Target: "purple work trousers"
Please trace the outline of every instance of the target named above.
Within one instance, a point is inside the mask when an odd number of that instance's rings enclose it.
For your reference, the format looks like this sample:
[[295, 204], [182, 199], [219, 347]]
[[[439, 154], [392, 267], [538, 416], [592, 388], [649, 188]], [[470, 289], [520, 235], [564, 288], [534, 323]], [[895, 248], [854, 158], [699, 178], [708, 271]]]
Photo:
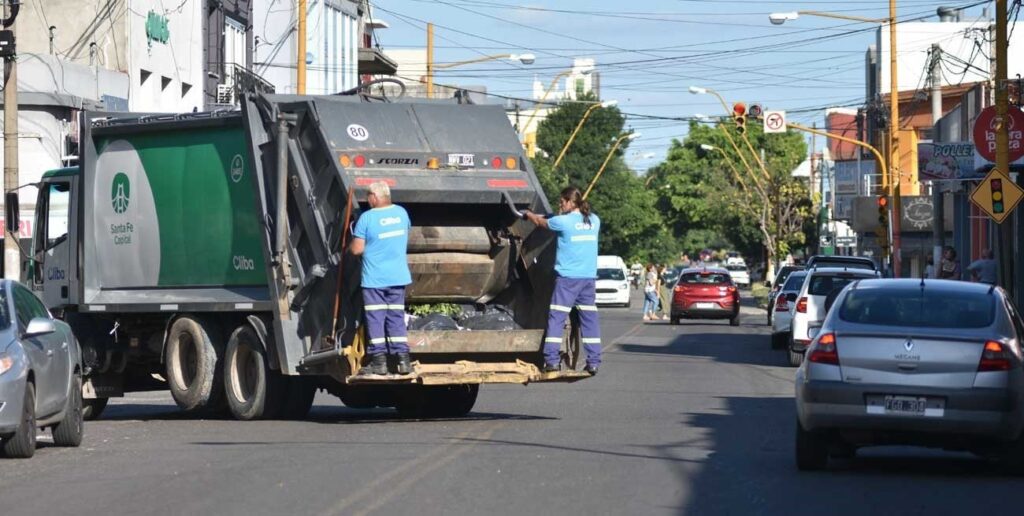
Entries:
[[601, 364], [601, 344], [598, 311], [595, 302], [595, 280], [557, 277], [551, 301], [547, 329], [543, 347], [545, 362], [549, 364], [558, 364], [560, 360], [560, 352], [566, 320], [574, 306], [578, 309], [580, 318], [582, 342], [586, 355], [586, 365], [596, 368]]
[[409, 353], [407, 330], [405, 320], [405, 286], [379, 288], [362, 288], [368, 340], [367, 354], [371, 356], [389, 353], [390, 354]]

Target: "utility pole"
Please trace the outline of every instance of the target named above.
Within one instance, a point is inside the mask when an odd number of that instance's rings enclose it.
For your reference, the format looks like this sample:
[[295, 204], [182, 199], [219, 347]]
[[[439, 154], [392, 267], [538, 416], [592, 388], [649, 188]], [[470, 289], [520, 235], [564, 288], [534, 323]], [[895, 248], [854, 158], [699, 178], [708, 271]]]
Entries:
[[306, 92], [307, 69], [306, 65], [307, 43], [307, 0], [298, 0], [297, 15], [297, 74], [296, 93], [303, 96]]
[[897, 77], [897, 13], [895, 0], [889, 0], [890, 68], [890, 157], [889, 164], [892, 193], [892, 214], [890, 218], [890, 223], [892, 230], [892, 259], [893, 277], [901, 277], [901, 195], [900, 191], [902, 171], [900, 160], [901, 154], [899, 131], [900, 122], [899, 105], [899, 89]]
[[[4, 191], [9, 193], [19, 187], [18, 124], [18, 96], [16, 55], [12, 54], [4, 58]], [[9, 279], [20, 280], [20, 252], [18, 242], [18, 231], [5, 234], [4, 243], [4, 278]], [[4, 28], [12, 33], [12, 42], [16, 33], [15, 19], [17, 16], [19, 7], [11, 0], [7, 0], [4, 5]], [[13, 221], [14, 227], [18, 227], [20, 221]]]
[[[933, 274], [936, 278], [943, 250], [945, 245], [944, 210], [944, 196], [942, 192], [942, 183], [933, 180], [932, 185], [933, 219]], [[943, 114], [941, 76], [940, 62], [942, 58], [941, 54], [942, 50], [939, 44], [932, 44], [931, 49], [930, 76], [932, 120], [933, 124], [932, 137], [933, 142], [938, 140], [938, 123]]]
[[[1006, 175], [1005, 180], [1009, 181], [1009, 154], [1008, 99], [1007, 62], [1008, 40], [1007, 35], [1008, 13], [1006, 0], [996, 0], [996, 33], [995, 37], [996, 49], [995, 104], [998, 124], [996, 132], [996, 158], [995, 169]], [[1000, 283], [1013, 297], [1014, 293], [1014, 223], [999, 224], [999, 245]]]
[[434, 85], [433, 81], [434, 77], [434, 25], [428, 22], [427, 27], [426, 74], [426, 98], [433, 98], [434, 89]]

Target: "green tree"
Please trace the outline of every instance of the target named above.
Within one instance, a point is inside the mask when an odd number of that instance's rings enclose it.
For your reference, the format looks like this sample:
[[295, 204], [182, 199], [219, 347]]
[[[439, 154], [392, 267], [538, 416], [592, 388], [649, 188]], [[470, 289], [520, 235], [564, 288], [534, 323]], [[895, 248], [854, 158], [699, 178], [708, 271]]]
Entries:
[[[600, 251], [604, 254], [612, 254], [643, 261], [670, 261], [676, 257], [678, 246], [665, 226], [663, 217], [657, 208], [658, 198], [654, 192], [646, 189], [643, 180], [629, 169], [622, 158], [630, 142], [626, 140], [621, 144], [591, 192], [588, 200], [602, 220]], [[623, 134], [625, 119], [619, 110], [615, 107], [594, 109], [556, 170], [552, 170], [553, 163], [588, 108], [599, 99], [588, 95], [579, 102], [567, 102], [552, 110], [538, 128], [537, 147], [544, 152], [532, 161], [539, 180], [553, 206], [557, 206], [557, 198], [562, 188], [571, 184], [585, 191], [594, 178], [618, 137]]]

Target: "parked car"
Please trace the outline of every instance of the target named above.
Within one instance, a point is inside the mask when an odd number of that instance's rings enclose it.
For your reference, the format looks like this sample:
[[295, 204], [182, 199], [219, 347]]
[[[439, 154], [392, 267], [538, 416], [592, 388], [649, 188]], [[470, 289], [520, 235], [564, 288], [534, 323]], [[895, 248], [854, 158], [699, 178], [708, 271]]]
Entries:
[[767, 318], [767, 325], [772, 326], [774, 304], [779, 291], [785, 283], [789, 275], [795, 271], [804, 270], [803, 265], [786, 265], [779, 268], [774, 280], [769, 286], [771, 289], [768, 295]]
[[745, 264], [728, 264], [724, 267], [729, 273], [736, 285], [742, 288], [750, 288], [750, 276]]
[[839, 267], [875, 270], [879, 270], [876, 264], [871, 258], [854, 256], [824, 255], [813, 255], [807, 261], [806, 268], [819, 267]]
[[807, 358], [796, 374], [795, 388], [798, 423], [796, 433], [796, 464], [803, 471], [826, 468], [830, 456], [853, 456], [859, 447], [877, 445], [914, 445], [967, 451], [991, 458], [1012, 458], [1019, 466], [1024, 460], [1024, 413], [1020, 400], [1024, 398], [1024, 370], [1021, 345], [1024, 338], [1024, 322], [1002, 289], [983, 284], [943, 280], [875, 279], [857, 281], [837, 296], [833, 307], [807, 351]]
[[872, 270], [825, 267], [808, 269], [801, 289], [797, 295], [796, 304], [792, 312], [791, 335], [788, 353], [789, 363], [793, 366], [798, 366], [803, 359], [805, 349], [812, 339], [811, 330], [820, 327], [827, 313], [825, 305], [827, 297], [858, 279], [873, 278], [879, 277], [879, 272]]
[[777, 295], [773, 310], [775, 313], [772, 324], [771, 345], [772, 349], [784, 349], [790, 341], [792, 315], [796, 305], [797, 296], [802, 287], [807, 274], [805, 271], [794, 271], [789, 276]]
[[35, 295], [21, 284], [10, 280], [0, 280], [0, 448], [6, 457], [27, 458], [34, 455], [38, 428], [52, 428], [54, 443], [60, 446], [80, 446], [83, 430], [81, 359], [80, 348], [68, 325], [53, 318]]
[[678, 324], [681, 318], [729, 319], [731, 326], [739, 326], [740, 297], [738, 290], [727, 270], [720, 268], [689, 268], [683, 270], [673, 290], [670, 314], [670, 324]]
[[630, 293], [630, 287], [628, 279], [629, 272], [622, 258], [615, 256], [599, 256], [597, 266], [597, 278], [595, 284], [595, 290], [596, 304], [617, 305], [627, 307], [631, 306]]

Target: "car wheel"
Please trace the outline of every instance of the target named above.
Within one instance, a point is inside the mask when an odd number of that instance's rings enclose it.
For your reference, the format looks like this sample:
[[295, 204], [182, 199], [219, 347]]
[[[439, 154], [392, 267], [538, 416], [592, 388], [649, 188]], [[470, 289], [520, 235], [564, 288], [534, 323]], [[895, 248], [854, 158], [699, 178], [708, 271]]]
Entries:
[[796, 426], [796, 434], [795, 453], [796, 463], [799, 470], [804, 471], [816, 471], [824, 469], [827, 467], [829, 455], [828, 439], [822, 433], [809, 431], [805, 430], [797, 419]]
[[34, 386], [31, 382], [27, 382], [25, 387], [24, 402], [19, 425], [15, 433], [3, 440], [2, 449], [5, 456], [11, 458], [30, 458], [35, 454], [37, 429], [35, 414], [35, 391]]
[[738, 314], [731, 318], [730, 318], [729, 322], [730, 326], [734, 326], [735, 327], [740, 325], [740, 321], [739, 316]]
[[803, 353], [796, 352], [791, 349], [787, 349], [789, 364], [794, 367], [798, 367], [802, 364], [804, 357]]
[[68, 404], [64, 417], [52, 430], [54, 442], [57, 446], [72, 447], [77, 447], [81, 444], [83, 435], [83, 424], [82, 381], [80, 376], [76, 374], [73, 378], [70, 389]]
[[83, 400], [83, 416], [84, 420], [89, 421], [97, 420], [101, 415], [107, 406], [110, 398], [101, 398], [87, 399]]

